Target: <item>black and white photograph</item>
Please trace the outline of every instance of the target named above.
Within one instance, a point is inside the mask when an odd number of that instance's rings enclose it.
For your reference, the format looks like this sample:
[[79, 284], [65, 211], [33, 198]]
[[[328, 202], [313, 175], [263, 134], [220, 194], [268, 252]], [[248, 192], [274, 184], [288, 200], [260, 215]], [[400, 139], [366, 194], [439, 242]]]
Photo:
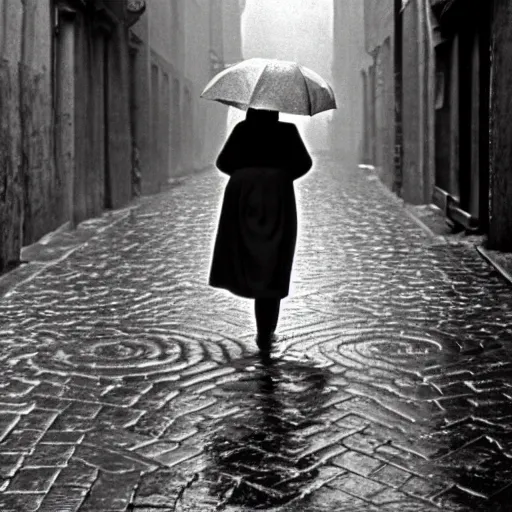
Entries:
[[0, 0], [0, 512], [512, 512], [512, 0]]

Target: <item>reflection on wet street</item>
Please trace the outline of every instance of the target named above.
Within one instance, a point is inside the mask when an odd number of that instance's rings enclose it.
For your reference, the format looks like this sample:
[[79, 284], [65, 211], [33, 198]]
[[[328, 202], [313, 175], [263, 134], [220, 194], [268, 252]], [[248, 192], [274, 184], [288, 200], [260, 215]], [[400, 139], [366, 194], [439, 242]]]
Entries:
[[[255, 367], [250, 371], [241, 373], [238, 381], [220, 387], [215, 394], [220, 401], [229, 401], [239, 407], [239, 412], [220, 424], [219, 430], [208, 443], [206, 452], [210, 455], [207, 477], [212, 483], [211, 491], [219, 502], [225, 501], [227, 495], [231, 504], [260, 508], [266, 504], [284, 504], [301, 495], [319, 474], [320, 459], [316, 457], [309, 440], [312, 433], [328, 420], [322, 416], [328, 395], [326, 391], [328, 376], [322, 369], [281, 361], [272, 364]], [[272, 489], [272, 498], [270, 501], [267, 489]]]
[[319, 158], [313, 172], [296, 185], [300, 212], [299, 242], [290, 297], [284, 302], [272, 364], [262, 364], [257, 355], [251, 302], [208, 287], [207, 276], [224, 179], [213, 170], [198, 174], [172, 190], [145, 200], [135, 214], [95, 237], [69, 257], [45, 270], [0, 299], [0, 511], [209, 511], [246, 512], [259, 509], [291, 511], [391, 511], [506, 512], [512, 497], [512, 291], [468, 244], [430, 237], [404, 213], [402, 207], [357, 169], [344, 169], [328, 158]]

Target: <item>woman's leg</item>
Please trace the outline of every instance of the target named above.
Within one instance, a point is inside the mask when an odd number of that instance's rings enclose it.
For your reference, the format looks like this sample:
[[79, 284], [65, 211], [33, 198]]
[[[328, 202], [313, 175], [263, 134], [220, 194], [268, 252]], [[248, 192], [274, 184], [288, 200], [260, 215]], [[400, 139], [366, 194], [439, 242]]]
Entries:
[[271, 299], [271, 303], [269, 305], [269, 318], [270, 322], [271, 332], [273, 334], [277, 328], [280, 310], [280, 300], [281, 299], [277, 298], [275, 299]]
[[269, 336], [273, 334], [277, 326], [280, 309], [280, 298], [273, 299], [255, 299], [255, 313], [258, 335], [263, 336]]

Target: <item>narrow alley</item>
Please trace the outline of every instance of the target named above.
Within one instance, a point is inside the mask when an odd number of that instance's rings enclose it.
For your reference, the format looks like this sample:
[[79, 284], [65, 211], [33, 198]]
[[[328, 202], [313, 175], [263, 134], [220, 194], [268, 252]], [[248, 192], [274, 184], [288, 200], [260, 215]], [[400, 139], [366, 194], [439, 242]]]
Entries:
[[178, 185], [145, 201], [122, 221], [96, 235], [75, 252], [12, 289], [0, 301], [0, 508], [3, 512], [228, 511], [274, 510], [319, 512], [324, 511], [507, 511], [511, 498], [512, 336], [512, 290], [469, 244], [432, 236], [420, 228], [388, 193], [362, 169], [342, 167], [335, 158], [316, 157], [313, 172], [298, 182], [299, 236], [290, 297], [284, 303], [273, 364], [262, 366], [257, 353], [250, 301], [233, 297], [206, 285], [224, 179], [214, 168], [192, 175]]

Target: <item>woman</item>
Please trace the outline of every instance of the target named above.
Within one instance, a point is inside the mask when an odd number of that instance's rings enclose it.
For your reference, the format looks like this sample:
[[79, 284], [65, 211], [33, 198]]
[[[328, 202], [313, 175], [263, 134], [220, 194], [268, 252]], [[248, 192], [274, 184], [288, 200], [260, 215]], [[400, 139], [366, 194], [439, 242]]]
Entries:
[[211, 286], [226, 289], [238, 296], [255, 299], [255, 313], [257, 329], [257, 343], [261, 352], [266, 353], [270, 351], [273, 334], [277, 326], [281, 299], [288, 295], [297, 233], [297, 215], [293, 182], [308, 172], [312, 166], [312, 160], [294, 124], [279, 122], [279, 112], [249, 109], [245, 120], [237, 125], [228, 139], [216, 162], [218, 169], [230, 176], [225, 192], [213, 255], [209, 282]]

